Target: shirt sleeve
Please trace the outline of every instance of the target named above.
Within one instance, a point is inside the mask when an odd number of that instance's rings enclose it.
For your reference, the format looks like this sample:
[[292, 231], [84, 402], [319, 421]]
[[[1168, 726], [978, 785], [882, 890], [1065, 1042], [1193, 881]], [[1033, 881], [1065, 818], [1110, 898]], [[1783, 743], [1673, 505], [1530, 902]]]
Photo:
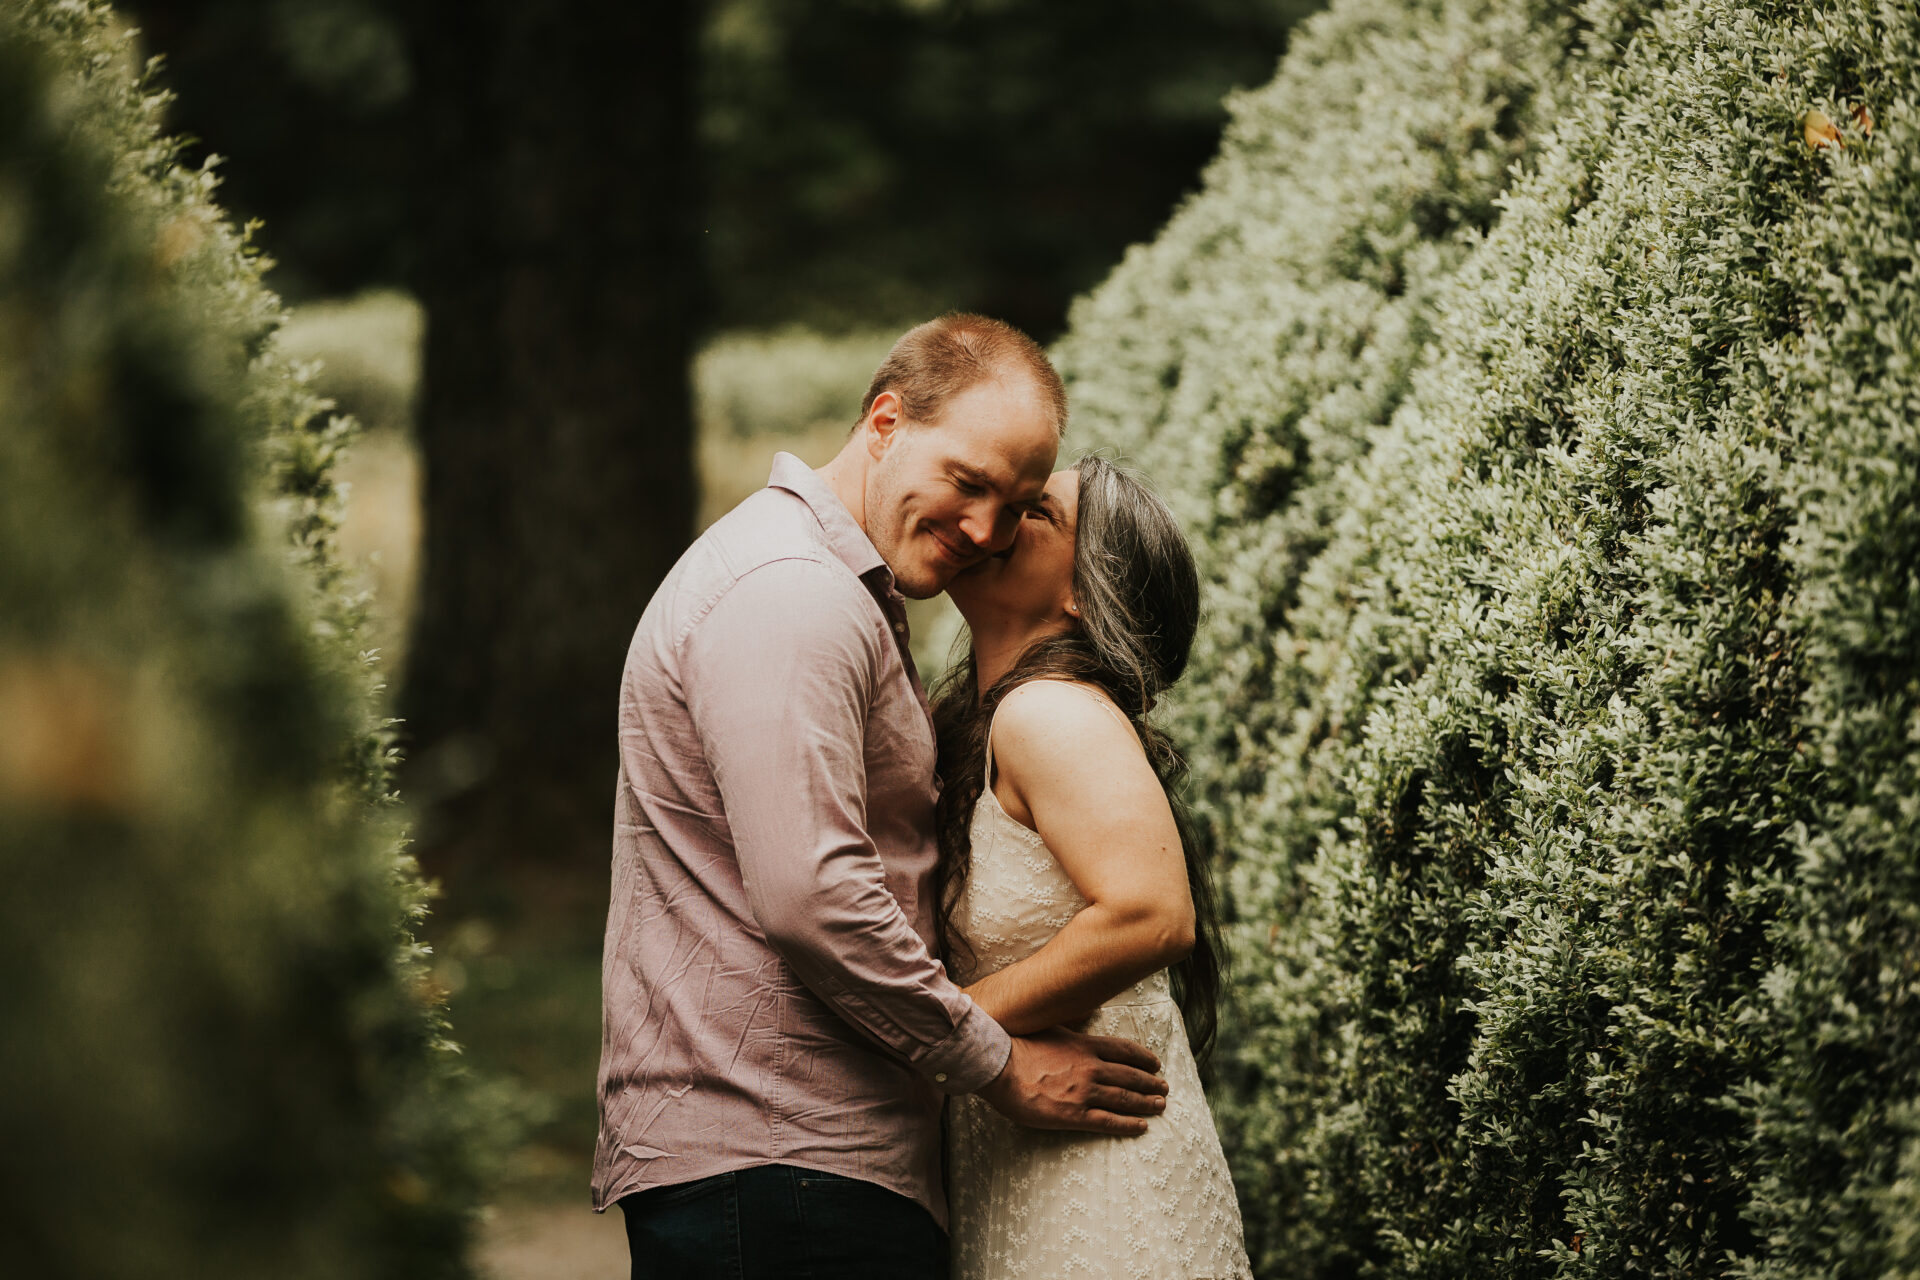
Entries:
[[686, 701], [721, 796], [750, 909], [770, 944], [838, 1015], [907, 1060], [943, 1092], [976, 1092], [997, 1077], [1011, 1052], [1009, 1036], [948, 978], [886, 885], [884, 865], [866, 827], [865, 730], [881, 670], [870, 601], [860, 583], [817, 562], [796, 558], [763, 565], [740, 577], [687, 633], [682, 669]]

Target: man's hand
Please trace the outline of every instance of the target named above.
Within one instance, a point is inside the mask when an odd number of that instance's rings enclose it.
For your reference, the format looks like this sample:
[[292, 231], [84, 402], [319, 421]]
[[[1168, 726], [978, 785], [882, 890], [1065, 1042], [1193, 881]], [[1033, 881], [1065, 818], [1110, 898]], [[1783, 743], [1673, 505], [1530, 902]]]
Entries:
[[1160, 1064], [1153, 1054], [1130, 1040], [1082, 1034], [1057, 1028], [1033, 1035], [1013, 1037], [1010, 1057], [1002, 1073], [978, 1095], [1006, 1116], [1030, 1127], [1129, 1136], [1145, 1134], [1148, 1117], [1164, 1112], [1168, 1084], [1156, 1075]]

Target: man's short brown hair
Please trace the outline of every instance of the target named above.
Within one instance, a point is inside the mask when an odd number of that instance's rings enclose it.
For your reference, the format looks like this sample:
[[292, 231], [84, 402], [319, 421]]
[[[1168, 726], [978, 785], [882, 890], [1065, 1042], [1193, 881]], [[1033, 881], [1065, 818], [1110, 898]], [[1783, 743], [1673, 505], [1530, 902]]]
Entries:
[[923, 423], [936, 421], [949, 399], [986, 379], [1017, 371], [1031, 378], [1047, 406], [1057, 435], [1065, 430], [1068, 400], [1060, 378], [1044, 351], [1033, 339], [1007, 323], [973, 313], [953, 312], [919, 325], [901, 336], [877, 370], [862, 402], [861, 419], [865, 418], [879, 394], [889, 390], [900, 398], [903, 419]]

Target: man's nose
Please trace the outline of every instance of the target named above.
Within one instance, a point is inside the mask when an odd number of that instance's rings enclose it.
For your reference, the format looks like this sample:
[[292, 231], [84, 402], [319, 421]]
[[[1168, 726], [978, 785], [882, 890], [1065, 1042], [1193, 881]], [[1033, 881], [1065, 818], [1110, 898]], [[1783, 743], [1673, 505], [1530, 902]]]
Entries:
[[991, 511], [970, 510], [961, 522], [961, 529], [975, 545], [989, 555], [998, 554], [1012, 545], [1017, 528], [1017, 518], [1004, 518], [1011, 513], [1004, 508]]
[[997, 529], [991, 515], [978, 509], [970, 508], [962, 516], [959, 522], [960, 531], [976, 548], [990, 554], [1003, 548], [995, 543]]

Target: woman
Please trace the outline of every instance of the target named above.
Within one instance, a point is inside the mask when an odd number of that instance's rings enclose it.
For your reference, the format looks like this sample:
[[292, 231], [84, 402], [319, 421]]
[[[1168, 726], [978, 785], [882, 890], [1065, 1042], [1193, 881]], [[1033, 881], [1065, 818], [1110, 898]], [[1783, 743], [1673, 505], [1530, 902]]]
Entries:
[[951, 967], [976, 1001], [1015, 1035], [1059, 1025], [1136, 1040], [1157, 1054], [1170, 1089], [1166, 1109], [1136, 1138], [1027, 1130], [972, 1096], [954, 1098], [947, 1117], [954, 1276], [959, 1280], [1087, 1276], [1193, 1280], [1248, 1276], [1238, 1205], [1201, 1089], [1193, 1047], [1209, 1047], [1218, 974], [1210, 893], [1194, 844], [1183, 832], [1171, 789], [1183, 766], [1175, 749], [1145, 718], [1156, 698], [1182, 673], [1197, 625], [1199, 585], [1191, 555], [1167, 508], [1135, 478], [1095, 455], [1050, 478], [1041, 507], [1024, 517], [1011, 550], [955, 578], [949, 590], [971, 632], [971, 651], [944, 687], [934, 711], [940, 739], [940, 916]]

